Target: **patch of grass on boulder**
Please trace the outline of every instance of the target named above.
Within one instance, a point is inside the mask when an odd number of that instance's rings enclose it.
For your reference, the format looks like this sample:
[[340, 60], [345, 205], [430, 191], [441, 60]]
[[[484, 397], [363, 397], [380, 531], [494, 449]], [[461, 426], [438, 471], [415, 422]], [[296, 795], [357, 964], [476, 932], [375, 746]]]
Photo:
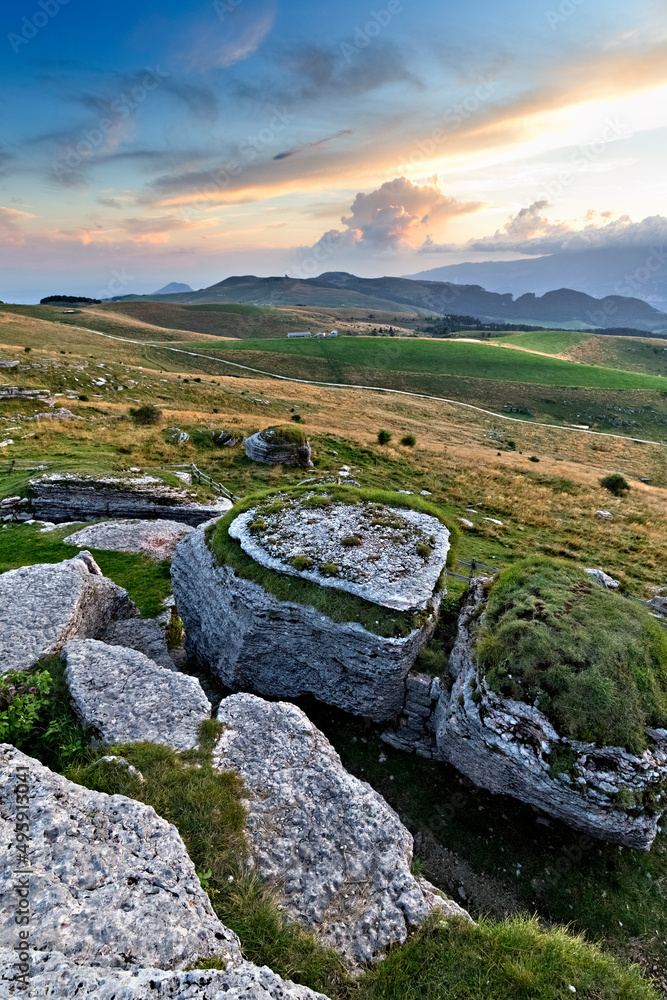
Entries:
[[667, 635], [644, 608], [600, 586], [581, 570], [559, 561], [535, 556], [504, 570], [490, 589], [487, 606], [477, 645], [478, 662], [492, 689], [508, 697], [539, 706], [562, 736], [606, 746], [624, 747], [638, 755], [646, 748], [645, 726], [660, 727], [667, 725]]

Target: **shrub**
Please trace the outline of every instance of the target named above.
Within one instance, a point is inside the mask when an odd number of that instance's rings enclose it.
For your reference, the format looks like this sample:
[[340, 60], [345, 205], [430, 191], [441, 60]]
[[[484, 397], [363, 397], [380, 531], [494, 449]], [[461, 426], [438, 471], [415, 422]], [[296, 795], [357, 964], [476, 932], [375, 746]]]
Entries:
[[162, 416], [162, 412], [159, 408], [152, 404], [145, 404], [137, 408], [130, 408], [129, 413], [135, 425], [142, 426], [158, 424]]
[[89, 401], [89, 396], [85, 394], [82, 394], [77, 397], [81, 401], [85, 401], [85, 402]]
[[428, 559], [433, 551], [432, 547], [426, 542], [421, 541], [417, 543], [416, 548], [417, 555], [424, 559]]
[[313, 564], [313, 559], [305, 555], [298, 555], [291, 560], [292, 566], [298, 571], [306, 570], [311, 568]]
[[493, 690], [508, 697], [538, 705], [562, 736], [600, 745], [621, 746], [640, 754], [646, 747], [645, 726], [660, 728], [667, 724], [667, 635], [644, 608], [593, 582], [582, 570], [543, 556], [523, 560], [502, 572], [490, 589], [486, 611], [477, 645], [478, 662]]
[[391, 441], [392, 437], [391, 433], [386, 430], [382, 429], [378, 431], [377, 438], [379, 445], [386, 445]]
[[612, 474], [605, 477], [600, 480], [600, 485], [614, 495], [618, 497], [623, 496], [630, 491], [630, 486], [624, 477], [619, 474]]
[[30, 346], [26, 346], [24, 349], [25, 353], [29, 353], [32, 350]]
[[400, 442], [402, 446], [409, 447], [414, 447], [416, 444], [416, 437], [412, 434], [407, 434], [402, 437]]
[[173, 649], [179, 647], [183, 641], [184, 633], [184, 624], [182, 620], [179, 616], [175, 607], [172, 607], [170, 619], [165, 630], [165, 637], [168, 649]]
[[43, 670], [38, 672], [29, 674], [18, 671], [9, 671], [0, 680], [0, 742], [6, 742], [20, 748], [35, 728], [42, 708], [52, 687], [52, 679], [49, 671]]
[[362, 539], [357, 535], [350, 535], [342, 538], [340, 543], [343, 547], [348, 548], [357, 547], [362, 545]]
[[325, 576], [333, 576], [337, 575], [339, 571], [339, 567], [336, 563], [332, 562], [328, 562], [323, 564], [320, 568], [320, 573]]
[[540, 459], [536, 456], [530, 456], [528, 460], [531, 462], [535, 463], [539, 463], [540, 461]]
[[302, 421], [302, 417], [301, 414], [295, 413], [297, 414], [292, 415], [290, 419], [294, 422], [298, 423]]

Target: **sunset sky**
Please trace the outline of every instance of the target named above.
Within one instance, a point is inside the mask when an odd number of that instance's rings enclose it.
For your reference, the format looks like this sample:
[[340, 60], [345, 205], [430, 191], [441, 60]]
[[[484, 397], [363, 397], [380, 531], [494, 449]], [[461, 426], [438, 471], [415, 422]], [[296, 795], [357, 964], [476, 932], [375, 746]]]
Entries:
[[175, 279], [199, 288], [237, 273], [308, 275], [342, 269], [369, 276], [409, 273], [464, 260], [502, 259], [584, 246], [663, 243], [667, 232], [667, 20], [662, 0], [467, 0], [381, 0], [374, 6], [346, 0], [321, 5], [292, 0], [117, 0], [113, 4], [79, 0], [6, 0], [2, 10], [2, 106], [0, 110], [0, 299], [30, 302], [53, 292], [103, 295], [150, 292]]

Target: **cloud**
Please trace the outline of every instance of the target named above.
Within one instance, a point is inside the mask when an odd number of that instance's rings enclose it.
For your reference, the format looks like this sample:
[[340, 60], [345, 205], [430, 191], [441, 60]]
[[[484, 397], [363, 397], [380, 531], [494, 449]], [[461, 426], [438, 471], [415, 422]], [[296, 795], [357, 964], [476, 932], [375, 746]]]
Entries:
[[321, 147], [334, 139], [346, 135], [353, 135], [353, 130], [345, 129], [323, 138], [314, 142], [303, 143], [284, 152], [278, 154], [273, 157], [274, 160], [280, 160], [288, 158], [297, 154], [306, 149]]
[[21, 221], [36, 217], [29, 213], [1, 206], [0, 207], [0, 241], [7, 244], [18, 245], [23, 245], [26, 241], [26, 235], [20, 225]]
[[239, 6], [228, 15], [212, 21], [208, 17], [197, 22], [188, 30], [179, 32], [179, 45], [176, 57], [184, 61], [193, 69], [203, 73], [213, 69], [230, 67], [254, 54], [271, 31], [275, 20], [274, 2], [266, 0], [263, 10]]
[[193, 221], [170, 215], [157, 218], [127, 218], [122, 221], [121, 227], [134, 242], [159, 243], [168, 241], [172, 232], [196, 229], [218, 225], [216, 219], [197, 220]]

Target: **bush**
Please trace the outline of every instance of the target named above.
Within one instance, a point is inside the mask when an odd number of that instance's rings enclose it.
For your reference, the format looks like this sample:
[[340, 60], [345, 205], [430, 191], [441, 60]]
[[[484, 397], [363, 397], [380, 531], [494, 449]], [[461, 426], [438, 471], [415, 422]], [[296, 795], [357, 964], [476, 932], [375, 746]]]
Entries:
[[298, 423], [302, 421], [302, 417], [301, 414], [295, 413], [297, 414], [292, 415], [290, 419], [294, 422]]
[[540, 459], [536, 456], [530, 456], [528, 460], [531, 462], [535, 463], [539, 463], [540, 461]]
[[19, 749], [36, 727], [41, 710], [52, 687], [52, 679], [49, 671], [43, 670], [38, 672], [29, 674], [18, 671], [10, 671], [0, 678], [0, 742], [11, 743]]
[[598, 585], [581, 570], [545, 556], [523, 560], [502, 572], [490, 589], [486, 611], [477, 644], [478, 662], [494, 692], [538, 706], [563, 737], [599, 744], [624, 747], [638, 755], [646, 748], [645, 726], [660, 728], [667, 724], [667, 633], [659, 626], [644, 607]]
[[414, 447], [416, 444], [416, 437], [412, 434], [407, 434], [402, 437], [400, 442], [402, 446], [409, 447]]
[[391, 433], [386, 430], [382, 429], [378, 431], [377, 438], [379, 445], [386, 445], [391, 441], [392, 437]]
[[159, 408], [152, 404], [145, 404], [137, 408], [130, 408], [129, 413], [134, 423], [139, 426], [154, 425], [159, 423], [162, 416], [162, 412]]
[[605, 477], [600, 480], [600, 485], [615, 496], [620, 497], [626, 495], [630, 490], [630, 486], [624, 477], [619, 474], [612, 474]]
[[29, 353], [32, 350], [30, 346], [26, 346], [24, 349], [25, 353]]

